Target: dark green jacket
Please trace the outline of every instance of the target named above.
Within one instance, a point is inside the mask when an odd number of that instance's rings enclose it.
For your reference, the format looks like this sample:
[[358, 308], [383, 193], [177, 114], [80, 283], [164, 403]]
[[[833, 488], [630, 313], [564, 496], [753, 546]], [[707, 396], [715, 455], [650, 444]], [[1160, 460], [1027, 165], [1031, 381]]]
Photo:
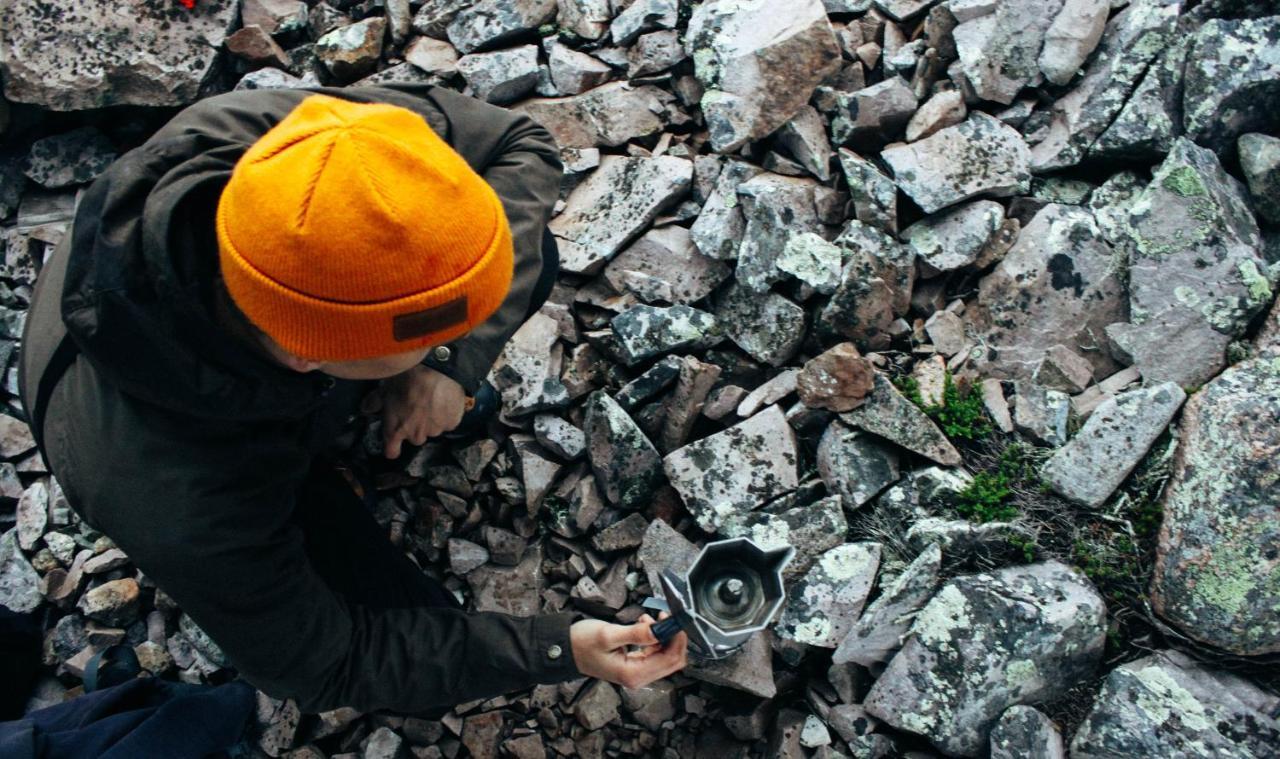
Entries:
[[[78, 350], [74, 361], [50, 393], [45, 418], [32, 420], [44, 454], [71, 503], [88, 523], [110, 537], [217, 642], [242, 675], [270, 695], [295, 698], [307, 712], [339, 707], [417, 711], [577, 676], [568, 641], [569, 614], [519, 618], [436, 608], [373, 609], [333, 593], [309, 565], [300, 532], [290, 519], [312, 458], [326, 449], [358, 402], [358, 383], [289, 371], [262, 358], [218, 325], [213, 316], [218, 267], [213, 221], [216, 201], [239, 155], [310, 93], [397, 104], [418, 112], [495, 188], [511, 222], [517, 256], [511, 292], [496, 316], [453, 344], [453, 359], [443, 369], [474, 389], [524, 316], [541, 266], [540, 239], [557, 195], [561, 168], [551, 135], [526, 117], [427, 85], [339, 89], [245, 91], [211, 97], [184, 110], [143, 145], [122, 157], [83, 194], [70, 233], [49, 259], [39, 279], [24, 337], [21, 378], [25, 408], [34, 410], [36, 390], [59, 340], [68, 332]], [[546, 653], [557, 645], [565, 653], [554, 660]]]

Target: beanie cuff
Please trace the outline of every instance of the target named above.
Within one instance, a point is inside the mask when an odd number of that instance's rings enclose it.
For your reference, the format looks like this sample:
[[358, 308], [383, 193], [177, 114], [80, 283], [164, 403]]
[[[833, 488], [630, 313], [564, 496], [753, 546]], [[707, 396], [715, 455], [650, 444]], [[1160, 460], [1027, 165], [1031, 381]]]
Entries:
[[221, 203], [217, 213], [220, 265], [226, 286], [238, 308], [258, 327], [289, 353], [313, 361], [350, 361], [392, 355], [448, 342], [465, 334], [497, 311], [509, 290], [514, 265], [511, 232], [504, 220], [496, 225], [495, 234], [483, 255], [462, 275], [438, 287], [391, 300], [368, 303], [352, 303], [323, 299], [291, 289], [268, 277], [243, 256], [229, 237]]

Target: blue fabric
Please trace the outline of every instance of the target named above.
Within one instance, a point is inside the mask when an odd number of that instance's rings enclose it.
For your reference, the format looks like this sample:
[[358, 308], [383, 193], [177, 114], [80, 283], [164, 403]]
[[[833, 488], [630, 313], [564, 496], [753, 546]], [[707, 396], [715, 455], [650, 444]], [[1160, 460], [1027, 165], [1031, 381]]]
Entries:
[[255, 707], [254, 689], [241, 681], [213, 687], [182, 684], [146, 677], [86, 694], [54, 706], [32, 712], [19, 720], [0, 724], [0, 759], [195, 759], [226, 751], [240, 741]]

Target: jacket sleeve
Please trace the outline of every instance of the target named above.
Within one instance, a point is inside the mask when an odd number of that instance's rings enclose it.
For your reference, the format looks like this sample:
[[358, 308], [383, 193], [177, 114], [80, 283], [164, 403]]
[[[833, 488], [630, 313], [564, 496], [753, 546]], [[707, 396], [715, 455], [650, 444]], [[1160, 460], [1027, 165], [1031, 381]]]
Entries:
[[526, 319], [533, 289], [543, 269], [542, 237], [557, 199], [563, 169], [555, 141], [548, 131], [528, 117], [448, 90], [436, 88], [428, 95], [446, 117], [449, 143], [483, 176], [500, 197], [511, 229], [514, 247], [514, 271], [509, 293], [497, 312], [451, 346], [451, 358], [444, 363], [431, 356], [424, 362], [458, 381], [470, 395], [474, 393], [513, 334]]
[[[281, 439], [271, 425], [246, 430], [244, 424], [189, 423], [95, 383], [80, 382], [57, 400], [62, 409], [87, 404], [101, 404], [101, 418], [123, 420], [76, 433], [77, 423], [58, 424], [54, 460], [68, 497], [88, 523], [105, 533], [220, 646], [232, 665], [252, 684], [274, 697], [295, 699], [309, 713], [347, 705], [365, 711], [388, 709], [410, 713], [578, 677], [567, 633], [573, 614], [545, 615], [526, 618], [432, 607], [372, 608], [334, 592], [314, 569], [292, 511], [309, 507], [296, 501], [293, 487], [308, 467], [305, 455], [289, 446], [263, 441]], [[74, 371], [86, 372], [81, 360]]]

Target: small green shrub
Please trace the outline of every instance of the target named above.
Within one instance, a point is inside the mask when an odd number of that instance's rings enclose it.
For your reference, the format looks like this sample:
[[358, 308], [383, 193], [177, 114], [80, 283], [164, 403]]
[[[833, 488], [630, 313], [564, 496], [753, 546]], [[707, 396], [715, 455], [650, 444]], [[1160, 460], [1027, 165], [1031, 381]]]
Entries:
[[1031, 563], [1035, 561], [1038, 546], [1036, 540], [1015, 534], [1010, 536], [1007, 541], [1011, 548], [1022, 553], [1023, 558], [1027, 563]]
[[1017, 507], [1009, 502], [1013, 495], [1013, 485], [1020, 483], [1039, 483], [1034, 463], [1020, 444], [1015, 443], [1006, 447], [1001, 453], [994, 469], [976, 474], [970, 484], [956, 495], [955, 508], [959, 516], [979, 522], [1008, 521], [1017, 518], [1019, 514]]
[[962, 517], [982, 523], [994, 521], [1009, 521], [1018, 515], [1017, 508], [1005, 502], [1011, 494], [1008, 477], [1002, 470], [977, 473], [970, 484], [956, 495], [956, 510]]
[[977, 441], [989, 435], [992, 429], [986, 415], [980, 395], [971, 388], [963, 393], [955, 383], [951, 371], [944, 373], [944, 384], [942, 404], [927, 404], [920, 393], [918, 380], [906, 374], [895, 380], [895, 385], [905, 397], [920, 408], [937, 423], [948, 438], [969, 441]]

